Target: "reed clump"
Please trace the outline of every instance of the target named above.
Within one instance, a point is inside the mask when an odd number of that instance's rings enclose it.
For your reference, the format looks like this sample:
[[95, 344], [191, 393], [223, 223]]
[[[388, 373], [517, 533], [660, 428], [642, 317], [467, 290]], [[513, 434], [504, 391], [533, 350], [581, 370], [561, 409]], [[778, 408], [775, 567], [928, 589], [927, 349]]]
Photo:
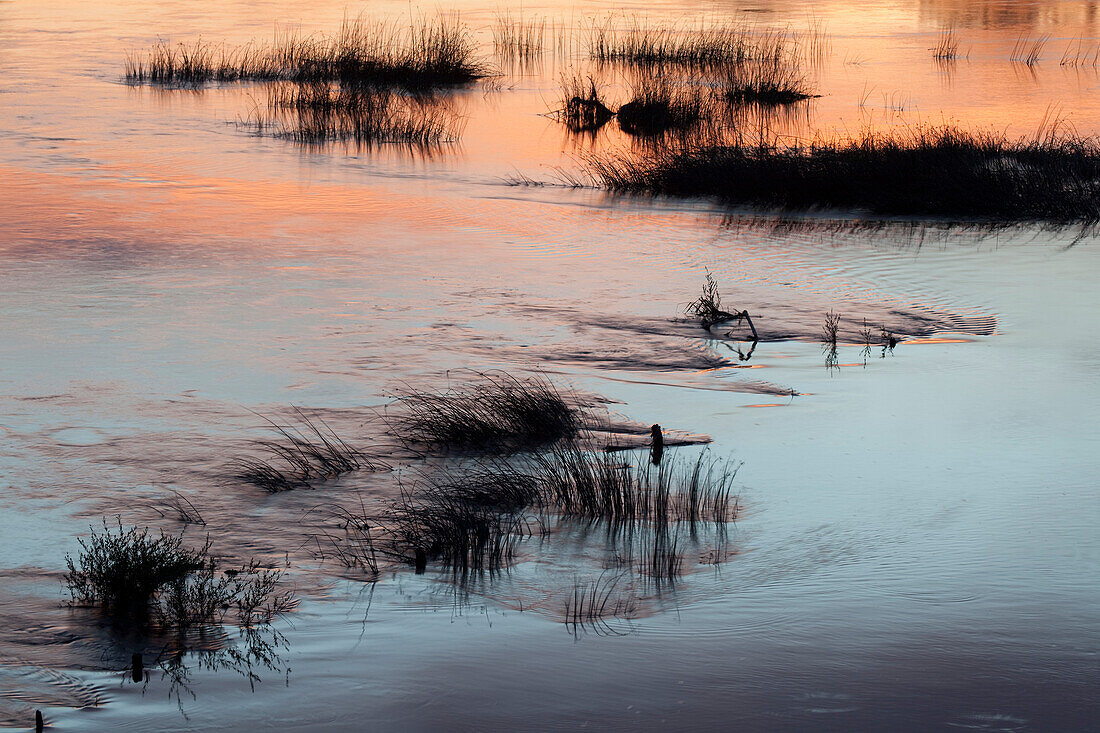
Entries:
[[593, 77], [572, 76], [563, 78], [561, 82], [561, 107], [552, 114], [573, 132], [592, 132], [601, 128], [615, 115], [607, 105], [601, 90]]
[[400, 413], [393, 418], [393, 426], [408, 443], [438, 447], [495, 452], [511, 452], [528, 449], [576, 437], [584, 426], [584, 415], [577, 395], [560, 389], [542, 375], [521, 378], [506, 374], [482, 374], [473, 384], [439, 393], [409, 391], [398, 396]]
[[495, 572], [512, 562], [518, 542], [531, 533], [531, 520], [524, 511], [531, 497], [526, 494], [535, 480], [531, 477], [505, 469], [498, 473], [470, 475], [421, 486], [410, 492], [403, 492], [400, 500], [391, 506], [385, 516], [387, 535], [383, 547], [386, 553], [421, 569], [428, 561], [436, 562], [456, 572]]
[[547, 24], [545, 17], [526, 17], [521, 14], [497, 13], [492, 30], [494, 51], [505, 58], [531, 61], [543, 53], [546, 44]]
[[693, 465], [685, 466], [675, 461], [666, 461], [655, 467], [648, 462], [638, 465], [627, 464], [612, 454], [591, 452], [572, 446], [558, 448], [538, 462], [536, 472], [543, 487], [545, 504], [564, 516], [629, 523], [710, 522], [721, 524], [734, 520], [737, 510], [737, 500], [732, 487], [738, 468], [701, 456]]
[[391, 87], [421, 91], [466, 84], [487, 76], [487, 67], [476, 57], [476, 46], [467, 29], [456, 21], [442, 17], [415, 22], [407, 26], [359, 19], [345, 21], [336, 33], [303, 37], [293, 34], [278, 35], [272, 43], [230, 47], [200, 41], [172, 45], [166, 42], [156, 44], [146, 52], [130, 54], [125, 62], [124, 77], [127, 82], [175, 85], [201, 85], [213, 82], [256, 81], [339, 82], [343, 84]]
[[612, 18], [589, 27], [589, 52], [592, 59], [604, 63], [622, 63], [641, 66], [677, 65], [698, 68], [711, 68], [743, 63], [747, 61], [789, 57], [795, 53], [799, 42], [795, 35], [783, 30], [758, 30], [749, 25], [734, 23], [705, 24], [694, 27], [649, 25], [643, 22], [635, 22], [624, 28], [614, 27]]
[[120, 521], [113, 527], [104, 520], [102, 532], [94, 530], [88, 537], [78, 539], [80, 549], [76, 557], [66, 556], [67, 571], [63, 579], [74, 604], [98, 607], [115, 621], [150, 622], [164, 628], [184, 629], [196, 625], [221, 623], [229, 611], [235, 609], [238, 623], [243, 626], [268, 621], [291, 606], [291, 595], [277, 591], [282, 572], [262, 568], [254, 560], [238, 568], [219, 569], [216, 559], [211, 556], [209, 539], [199, 548], [186, 547], [182, 535], [152, 534], [148, 529], [124, 528]]
[[1095, 138], [1083, 138], [1053, 125], [1045, 133], [1029, 139], [1011, 140], [1001, 133], [964, 130], [953, 125], [921, 126], [894, 132], [864, 131], [853, 137], [784, 144], [738, 139], [729, 144], [657, 149], [638, 155], [610, 154], [588, 158], [588, 174], [599, 184], [612, 191], [679, 196], [711, 196], [733, 205], [785, 211], [839, 209], [885, 216], [908, 216], [1012, 222], [1091, 223], [1100, 220], [1100, 146]]
[[937, 39], [936, 45], [931, 49], [934, 60], [941, 61], [953, 61], [958, 59], [960, 55], [960, 42], [958, 34], [955, 28], [951, 26], [946, 26], [941, 31]]
[[671, 130], [683, 130], [693, 127], [707, 114], [707, 98], [699, 87], [690, 83], [676, 83], [662, 76], [643, 75], [636, 79], [632, 87], [630, 101], [620, 106], [616, 113], [619, 125], [626, 134], [645, 136], [659, 135]]
[[763, 106], [786, 105], [815, 97], [809, 87], [805, 77], [795, 65], [779, 60], [769, 60], [764, 62], [747, 63], [729, 67], [723, 82], [722, 94], [726, 100], [732, 104], [755, 104]]

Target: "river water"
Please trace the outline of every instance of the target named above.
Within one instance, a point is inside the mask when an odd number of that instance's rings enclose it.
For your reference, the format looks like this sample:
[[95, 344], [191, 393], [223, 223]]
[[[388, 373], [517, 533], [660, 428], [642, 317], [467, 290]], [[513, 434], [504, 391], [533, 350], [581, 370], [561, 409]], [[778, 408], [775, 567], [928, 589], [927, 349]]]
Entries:
[[[525, 17], [549, 19], [558, 42], [528, 65], [494, 56], [490, 31], [499, 8], [467, 0], [455, 9], [502, 74], [446, 101], [461, 123], [460, 138], [435, 150], [306, 148], [241, 129], [262, 91], [254, 84], [166, 90], [121, 83], [123, 57], [158, 40], [245, 43], [286, 27], [328, 31], [361, 12], [394, 20], [438, 9], [391, 2], [365, 4], [176, 0], [152, 3], [0, 1], [0, 686], [0, 727], [28, 728], [38, 708], [55, 730], [661, 729], [1098, 731], [1100, 506], [1095, 482], [1100, 468], [1100, 359], [1089, 339], [1096, 323], [1100, 258], [1093, 235], [1028, 227], [991, 231], [939, 226], [834, 227], [821, 217], [789, 227], [728, 214], [708, 202], [615, 198], [588, 188], [511, 185], [516, 176], [552, 184], [590, 153], [632, 144], [617, 130], [577, 139], [552, 119], [561, 74], [588, 69], [582, 28], [594, 18], [685, 24], [723, 19], [823, 33], [829, 49], [809, 73], [821, 97], [784, 123], [784, 134], [807, 136], [945, 120], [1027, 136], [1053, 117], [1085, 134], [1100, 133], [1100, 76], [1092, 63], [1062, 63], [1100, 45], [1095, 3], [1063, 1], [639, 2], [524, 5]], [[393, 495], [416, 463], [274, 496], [225, 480], [227, 463], [266, 431], [261, 416], [308, 408], [350, 441], [378, 442], [381, 411], [404, 384], [436, 390], [490, 370], [533, 373], [606, 400], [613, 418], [709, 437], [708, 454], [742, 464], [735, 480], [742, 508], [723, 564], [691, 566], [671, 587], [632, 587], [637, 612], [588, 629], [561, 623], [572, 585], [607, 573], [580, 537], [566, 537], [503, 574], [455, 586], [448, 573], [391, 569], [373, 584], [319, 559], [310, 544], [318, 505]], [[217, 652], [187, 654], [173, 676], [154, 669], [145, 685], [128, 682], [129, 647], [64, 599], [64, 557], [101, 517], [181, 531], [162, 511], [171, 489], [190, 497], [208, 523], [185, 532], [227, 556], [282, 563], [300, 605], [264, 632], [279, 654], [252, 679]], [[710, 271], [729, 302], [751, 310], [764, 338], [744, 361], [749, 342], [716, 339], [681, 316]], [[854, 335], [864, 319], [900, 335], [898, 347], [866, 354]], [[836, 367], [827, 367], [818, 336], [827, 310], [844, 318]], [[929, 51], [944, 27], [956, 29], [964, 58], [937, 64]], [[1019, 38], [1049, 38], [1038, 65], [1009, 61]], [[231, 630], [220, 650], [250, 647]]]

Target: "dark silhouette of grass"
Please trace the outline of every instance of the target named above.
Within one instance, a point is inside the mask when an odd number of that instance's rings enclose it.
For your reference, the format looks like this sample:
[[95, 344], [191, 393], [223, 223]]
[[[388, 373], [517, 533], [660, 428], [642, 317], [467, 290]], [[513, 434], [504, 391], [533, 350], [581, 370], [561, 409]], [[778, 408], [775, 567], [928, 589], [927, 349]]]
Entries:
[[618, 592], [622, 576], [605, 573], [594, 579], [585, 581], [576, 580], [570, 593], [565, 597], [563, 623], [575, 638], [584, 633], [594, 633], [598, 635], [615, 635], [619, 633], [610, 622], [617, 619], [630, 620], [636, 613], [636, 604], [632, 596]]
[[487, 75], [486, 67], [476, 57], [476, 47], [466, 28], [445, 17], [404, 26], [395, 24], [369, 23], [361, 19], [345, 21], [336, 34], [320, 34], [304, 38], [293, 35], [278, 36], [272, 44], [229, 47], [199, 41], [189, 44], [158, 43], [146, 52], [130, 54], [125, 62], [124, 77], [127, 82], [188, 86], [214, 82], [287, 80], [301, 82], [340, 82], [346, 85], [364, 85], [422, 91], [470, 83]]
[[1017, 222], [1088, 223], [1100, 221], [1100, 147], [1096, 140], [1061, 131], [1056, 124], [1034, 139], [1011, 140], [999, 133], [967, 131], [954, 126], [924, 126], [891, 133], [864, 132], [851, 139], [820, 140], [804, 144], [780, 145], [739, 140], [727, 145], [654, 149], [643, 155], [606, 154], [589, 158], [587, 174], [608, 190], [678, 196], [711, 196], [733, 205], [775, 210], [848, 209], [880, 216], [908, 216]]
[[546, 30], [546, 18], [526, 17], [509, 13], [497, 13], [492, 29], [494, 51], [505, 59], [517, 59], [523, 61], [530, 61], [542, 54], [545, 49]]
[[600, 129], [614, 116], [614, 112], [609, 109], [594, 78], [590, 77], [573, 76], [561, 78], [561, 107], [552, 114], [573, 132], [590, 132]]
[[592, 58], [603, 63], [615, 62], [643, 66], [677, 65], [701, 68], [711, 68], [744, 62], [791, 56], [798, 42], [795, 36], [784, 31], [756, 31], [748, 25], [731, 23], [694, 27], [653, 26], [635, 22], [630, 28], [615, 29], [609, 20], [601, 24], [595, 24], [589, 30], [589, 53]]
[[531, 532], [530, 520], [516, 503], [531, 481], [530, 477], [504, 469], [492, 475], [472, 475], [422, 486], [411, 492], [403, 492], [400, 500], [391, 507], [386, 518], [388, 529], [387, 553], [420, 568], [431, 560], [464, 575], [470, 572], [496, 572], [512, 561], [517, 543]]
[[959, 40], [957, 32], [954, 27], [946, 26], [941, 31], [936, 44], [932, 49], [934, 59], [938, 61], [952, 61], [959, 58]]
[[795, 65], [780, 60], [770, 60], [763, 62], [747, 63], [729, 67], [723, 83], [723, 97], [732, 104], [755, 104], [765, 106], [793, 104], [817, 96], [810, 91], [805, 78]]
[[256, 134], [285, 138], [304, 145], [323, 145], [335, 142], [351, 142], [361, 146], [392, 144], [430, 150], [458, 137], [456, 121], [435, 98], [426, 96], [409, 96], [385, 88], [335, 85], [325, 82], [308, 82], [291, 87], [281, 86], [270, 90], [266, 109], [256, 108], [243, 125]]
[[164, 507], [153, 507], [161, 517], [171, 517], [185, 524], [207, 525], [201, 513], [191, 500], [179, 492], [170, 489], [171, 499], [166, 499]]
[[1049, 40], [1049, 36], [1042, 36], [1035, 38], [1025, 35], [1017, 39], [1010, 54], [1009, 59], [1014, 63], [1021, 63], [1030, 67], [1039, 63], [1046, 45]]
[[707, 114], [707, 99], [699, 87], [689, 83], [675, 83], [662, 76], [643, 75], [636, 79], [631, 90], [631, 100], [618, 108], [616, 115], [621, 129], [630, 135], [649, 136], [659, 135], [670, 130], [683, 130], [693, 127]]
[[198, 549], [187, 548], [182, 537], [163, 533], [155, 536], [146, 529], [112, 527], [104, 521], [102, 532], [93, 531], [88, 537], [79, 539], [80, 550], [76, 558], [66, 556], [67, 572], [63, 579], [74, 603], [98, 607], [114, 620], [139, 623], [154, 623], [160, 627], [181, 629], [196, 625], [220, 623], [230, 609], [236, 609], [238, 623], [244, 626], [266, 621], [290, 607], [290, 595], [277, 592], [281, 571], [263, 569], [253, 561], [241, 567], [220, 571], [210, 553], [209, 539]]
[[312, 418], [300, 409], [295, 407], [295, 414], [301, 426], [296, 427], [268, 421], [272, 429], [281, 437], [277, 440], [257, 441], [254, 445], [268, 457], [244, 457], [237, 459], [233, 467], [233, 474], [238, 480], [255, 485], [270, 493], [302, 488], [312, 488], [315, 484], [355, 470], [382, 470], [389, 468], [379, 461], [370, 459], [361, 451], [348, 444], [317, 418]]
[[496, 452], [511, 452], [550, 444], [575, 437], [583, 427], [584, 417], [577, 396], [558, 389], [553, 383], [541, 376], [520, 378], [504, 373], [482, 374], [473, 384], [439, 393], [407, 392], [398, 396], [401, 413], [393, 418], [394, 429], [410, 443], [437, 447]]
[[538, 460], [536, 472], [544, 492], [544, 503], [562, 515], [614, 522], [639, 522], [666, 523], [672, 521], [725, 523], [734, 520], [737, 510], [737, 499], [731, 490], [738, 468], [714, 461], [703, 455], [693, 465], [686, 467], [674, 460], [665, 459], [658, 468], [647, 462], [636, 466], [624, 462], [613, 454], [591, 452], [567, 445]]

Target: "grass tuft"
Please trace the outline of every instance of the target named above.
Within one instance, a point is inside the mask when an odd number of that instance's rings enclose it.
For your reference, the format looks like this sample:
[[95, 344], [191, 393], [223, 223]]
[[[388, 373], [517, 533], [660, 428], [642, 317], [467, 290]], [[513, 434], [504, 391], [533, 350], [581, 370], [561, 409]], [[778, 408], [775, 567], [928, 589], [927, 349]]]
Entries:
[[194, 86], [217, 82], [254, 81], [339, 82], [346, 85], [362, 85], [422, 91], [471, 83], [489, 74], [484, 64], [476, 58], [476, 46], [467, 29], [456, 21], [440, 17], [403, 25], [366, 21], [362, 19], [346, 20], [336, 33], [302, 37], [292, 34], [279, 35], [271, 44], [230, 47], [200, 41], [172, 45], [161, 41], [146, 52], [129, 54], [125, 62], [124, 77], [127, 82], [183, 86]]
[[703, 93], [698, 86], [689, 84], [675, 84], [662, 76], [645, 75], [638, 78], [632, 86], [631, 100], [620, 107], [616, 113], [619, 125], [623, 131], [630, 135], [647, 136], [659, 135], [670, 130], [685, 130], [697, 124], [706, 112], [706, 104]]
[[185, 546], [182, 537], [163, 533], [153, 536], [148, 529], [113, 527], [104, 522], [102, 532], [93, 531], [87, 538], [78, 538], [80, 550], [76, 558], [66, 555], [67, 572], [64, 581], [74, 603], [98, 607], [116, 621], [151, 622], [165, 628], [185, 629], [192, 626], [222, 622], [228, 610], [236, 608], [238, 623], [244, 626], [267, 621], [290, 607], [290, 595], [276, 591], [282, 572], [263, 569], [254, 561], [238, 568], [219, 571], [215, 560], [210, 554], [210, 541], [196, 550]]
[[769, 60], [764, 62], [748, 63], [730, 67], [724, 80], [722, 93], [725, 99], [732, 104], [755, 104], [763, 106], [771, 106], [791, 104], [818, 96], [811, 92], [804, 77], [796, 66], [777, 60]]
[[614, 115], [605, 103], [600, 89], [592, 77], [562, 77], [561, 88], [562, 97], [560, 109], [552, 114], [573, 132], [591, 132], [602, 128]]
[[522, 378], [503, 373], [484, 374], [473, 384], [439, 393], [407, 392], [397, 397], [402, 413], [394, 418], [395, 429], [410, 443], [438, 447], [495, 452], [512, 452], [541, 446], [576, 437], [583, 426], [584, 418], [575, 395], [560, 390], [542, 375]]
[[1054, 125], [1033, 139], [1011, 140], [997, 132], [973, 132], [945, 124], [884, 133], [866, 130], [853, 138], [786, 144], [739, 140], [727, 145], [656, 149], [637, 156], [614, 154], [590, 157], [586, 172], [602, 186], [612, 191], [681, 196], [712, 196], [730, 204], [774, 211], [833, 209], [859, 211], [884, 216], [908, 216], [1014, 222], [1089, 223], [1100, 221], [1100, 146], [1096, 139], [1079, 137]]

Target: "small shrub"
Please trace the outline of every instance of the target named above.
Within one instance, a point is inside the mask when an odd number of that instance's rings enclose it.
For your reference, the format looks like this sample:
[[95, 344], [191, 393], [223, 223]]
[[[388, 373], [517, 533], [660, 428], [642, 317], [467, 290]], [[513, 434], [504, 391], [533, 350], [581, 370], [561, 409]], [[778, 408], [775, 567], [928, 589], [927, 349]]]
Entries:
[[236, 608], [238, 624], [244, 626], [267, 621], [291, 607], [290, 595], [276, 592], [282, 572], [262, 568], [254, 561], [238, 568], [219, 570], [215, 559], [211, 557], [209, 540], [196, 550], [185, 546], [182, 535], [151, 534], [147, 528], [124, 528], [120, 521], [114, 528], [104, 521], [102, 533], [94, 531], [86, 538], [79, 538], [80, 551], [76, 558], [66, 555], [67, 572], [63, 579], [74, 603], [98, 607], [116, 621], [151, 622], [163, 628], [184, 629], [196, 625], [221, 623], [230, 609]]

